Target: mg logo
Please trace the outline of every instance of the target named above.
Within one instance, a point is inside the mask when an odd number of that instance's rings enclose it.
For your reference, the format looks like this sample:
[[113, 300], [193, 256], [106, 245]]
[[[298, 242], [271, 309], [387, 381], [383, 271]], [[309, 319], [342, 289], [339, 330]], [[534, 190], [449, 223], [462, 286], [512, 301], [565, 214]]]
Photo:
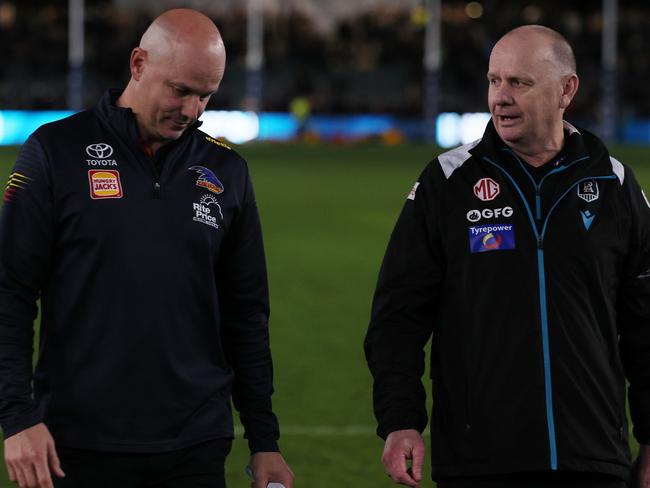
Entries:
[[105, 159], [110, 157], [113, 153], [113, 148], [109, 145], [105, 143], [98, 143], [96, 144], [92, 144], [86, 147], [86, 151], [88, 155], [92, 158], [99, 159]]
[[497, 197], [500, 192], [500, 188], [498, 184], [493, 179], [489, 178], [482, 178], [474, 185], [473, 190], [474, 194], [482, 201], [490, 201]]

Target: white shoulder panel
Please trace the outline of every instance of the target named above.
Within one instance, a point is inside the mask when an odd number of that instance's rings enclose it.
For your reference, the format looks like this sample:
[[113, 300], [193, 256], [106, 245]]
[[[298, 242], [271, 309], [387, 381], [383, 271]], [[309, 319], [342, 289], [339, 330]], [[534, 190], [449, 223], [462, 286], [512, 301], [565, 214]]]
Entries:
[[612, 170], [619, 180], [621, 185], [623, 185], [624, 179], [624, 168], [622, 164], [616, 159], [610, 156], [610, 161], [612, 165]]
[[453, 172], [471, 157], [469, 150], [476, 146], [481, 140], [481, 138], [468, 144], [456, 148], [450, 151], [444, 153], [438, 156], [438, 159], [446, 178], [449, 179]]
[[580, 134], [576, 127], [575, 127], [567, 121], [563, 120], [563, 128], [569, 132], [569, 135], [571, 135], [575, 133]]

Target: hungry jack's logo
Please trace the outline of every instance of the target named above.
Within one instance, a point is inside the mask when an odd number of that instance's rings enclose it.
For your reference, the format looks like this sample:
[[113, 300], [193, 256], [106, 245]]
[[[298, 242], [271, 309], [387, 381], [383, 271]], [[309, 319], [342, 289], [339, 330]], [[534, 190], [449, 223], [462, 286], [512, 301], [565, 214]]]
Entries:
[[88, 173], [90, 189], [90, 195], [92, 199], [113, 199], [122, 198], [123, 194], [119, 173], [117, 170], [89, 170]]

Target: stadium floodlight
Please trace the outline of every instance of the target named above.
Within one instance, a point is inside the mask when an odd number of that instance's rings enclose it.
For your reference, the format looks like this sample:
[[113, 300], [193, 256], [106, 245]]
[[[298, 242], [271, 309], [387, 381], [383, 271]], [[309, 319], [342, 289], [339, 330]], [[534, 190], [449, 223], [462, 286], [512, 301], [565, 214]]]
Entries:
[[69, 109], [74, 110], [81, 110], [83, 106], [83, 69], [85, 53], [84, 50], [84, 37], [85, 7], [84, 0], [68, 0], [68, 68], [67, 104]]
[[246, 92], [245, 109], [257, 112], [261, 110], [262, 106], [263, 78], [264, 52], [263, 46], [264, 28], [264, 17], [262, 0], [247, 0], [247, 51], [245, 60], [246, 66]]
[[618, 111], [617, 102], [617, 46], [618, 24], [618, 0], [603, 0], [602, 57], [602, 88], [601, 111], [601, 135], [603, 139], [609, 142], [614, 142], [616, 138], [616, 132]]
[[423, 95], [423, 118], [424, 138], [428, 141], [434, 141], [436, 136], [436, 120], [439, 108], [440, 92], [441, 40], [441, 4], [440, 0], [426, 0], [426, 5], [427, 21], [424, 42], [424, 56], [423, 60], [424, 72]]

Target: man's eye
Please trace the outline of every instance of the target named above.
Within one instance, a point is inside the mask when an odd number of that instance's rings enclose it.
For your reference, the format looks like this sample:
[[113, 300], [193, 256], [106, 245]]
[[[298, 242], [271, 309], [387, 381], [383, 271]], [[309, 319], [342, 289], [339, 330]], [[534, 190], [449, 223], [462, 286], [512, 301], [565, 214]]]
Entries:
[[174, 90], [177, 95], [184, 96], [188, 93], [186, 89], [178, 87], [174, 87]]

